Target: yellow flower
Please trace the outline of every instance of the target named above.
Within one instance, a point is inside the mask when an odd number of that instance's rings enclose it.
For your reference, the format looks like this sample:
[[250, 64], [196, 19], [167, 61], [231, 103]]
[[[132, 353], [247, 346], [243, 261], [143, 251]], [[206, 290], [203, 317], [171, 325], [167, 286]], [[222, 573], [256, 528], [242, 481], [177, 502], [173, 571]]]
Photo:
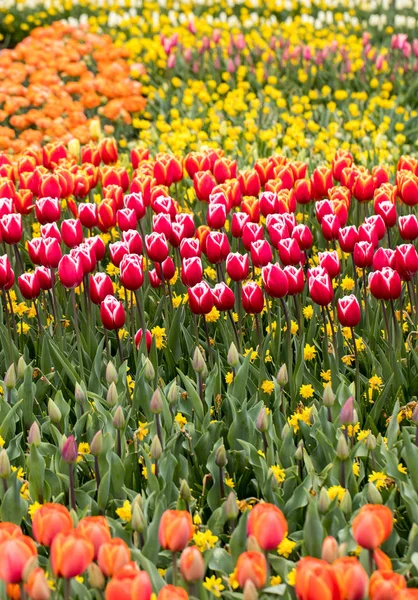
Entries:
[[33, 517], [36, 512], [42, 505], [36, 501], [34, 503], [30, 505], [28, 511], [31, 518], [33, 519]]
[[0, 438], [0, 447], [4, 447], [5, 443], [5, 441], [2, 437], [1, 435]]
[[257, 351], [254, 351], [251, 347], [250, 349], [246, 349], [244, 352], [244, 357], [248, 356], [248, 354], [251, 354], [250, 362], [254, 362], [257, 359], [258, 355]]
[[316, 349], [313, 345], [307, 344], [306, 344], [304, 348], [304, 360], [306, 361], [310, 361], [315, 359], [316, 353]]
[[147, 428], [148, 423], [139, 421], [138, 426], [138, 430], [137, 428], [136, 434], [140, 441], [141, 441], [148, 435], [149, 431], [148, 426]]
[[217, 322], [220, 316], [220, 313], [218, 309], [214, 306], [211, 311], [207, 314], [206, 313], [205, 318], [206, 322]]
[[234, 488], [235, 485], [233, 479], [231, 478], [227, 478], [226, 480], [225, 478], [225, 483], [228, 487], [233, 488]]
[[204, 271], [205, 276], [212, 280], [216, 280], [217, 276], [216, 270], [212, 267], [206, 267]]
[[288, 573], [287, 578], [287, 583], [292, 586], [295, 586], [296, 580], [296, 568], [294, 568]]
[[383, 382], [382, 378], [376, 375], [373, 375], [369, 380], [369, 385], [372, 390], [381, 390], [379, 389], [383, 386]]
[[16, 326], [17, 333], [20, 334], [26, 335], [30, 329], [30, 327], [27, 323], [23, 322], [19, 322]]
[[164, 578], [167, 570], [168, 569], [158, 568], [158, 572], [161, 576], [162, 577]]
[[278, 554], [283, 557], [287, 558], [291, 555], [293, 551], [296, 546], [296, 542], [293, 541], [289, 539], [286, 535], [279, 545], [277, 549]]
[[166, 335], [165, 328], [162, 328], [158, 326], [152, 328], [151, 332], [152, 336], [155, 341], [156, 347], [158, 350], [162, 349], [166, 347], [165, 341]]
[[282, 483], [285, 479], [286, 478], [286, 474], [284, 469], [278, 465], [274, 465], [270, 467], [278, 483]]
[[360, 441], [366, 441], [368, 437], [371, 432], [370, 428], [369, 430], [362, 430], [358, 432], [357, 436], [357, 440]]
[[358, 477], [360, 472], [360, 467], [359, 462], [355, 461], [352, 466], [352, 469], [354, 476]]
[[229, 583], [232, 589], [236, 589], [240, 586], [239, 585], [237, 578], [237, 569], [233, 569], [235, 570], [229, 575], [228, 580]]
[[322, 379], [327, 383], [331, 381], [331, 370], [324, 371], [322, 370], [320, 374]]
[[291, 417], [288, 417], [288, 421], [289, 425], [293, 428], [295, 434], [300, 430], [299, 423], [301, 420], [310, 426], [310, 419], [311, 407], [306, 407], [301, 410], [297, 410]]
[[210, 578], [206, 577], [204, 584], [203, 582], [203, 587], [212, 593], [215, 597], [219, 598], [221, 597], [221, 593], [225, 588], [226, 587], [222, 584], [222, 580], [220, 577], [216, 578], [217, 577], [213, 574]]
[[299, 392], [302, 398], [306, 400], [312, 398], [314, 394], [314, 390], [311, 384], [303, 384], [300, 388]]
[[195, 513], [193, 517], [193, 523], [198, 526], [202, 523], [202, 521], [200, 515], [197, 513]]
[[90, 454], [90, 447], [88, 443], [84, 442], [83, 442], [78, 445], [78, 450], [77, 463], [81, 461], [82, 461], [83, 454], [84, 455]]
[[212, 549], [219, 540], [218, 536], [213, 535], [209, 529], [204, 532], [199, 532], [201, 531], [196, 532], [193, 536], [193, 540], [195, 544], [202, 553], [209, 549]]
[[29, 486], [29, 482], [27, 481], [25, 481], [22, 486], [20, 490], [20, 495], [23, 499], [28, 500], [30, 500]]
[[131, 521], [132, 515], [132, 507], [129, 501], [125, 499], [123, 506], [119, 508], [115, 511], [119, 518], [124, 521], [128, 522]]
[[398, 471], [402, 474], [407, 475], [407, 470], [405, 466], [401, 463], [399, 463], [398, 466]]
[[274, 382], [270, 380], [264, 380], [261, 386], [262, 391], [266, 394], [270, 395], [274, 390]]
[[346, 355], [341, 358], [341, 359], [343, 363], [347, 366], [351, 366], [354, 361], [354, 356], [350, 355]]
[[342, 280], [340, 286], [341, 284], [341, 287], [344, 292], [348, 292], [353, 290], [355, 285], [354, 279], [351, 278], [347, 276], [345, 276]]
[[270, 586], [276, 586], [281, 584], [282, 582], [282, 578], [278, 575], [274, 575], [276, 576], [272, 576], [270, 580]]
[[187, 420], [182, 413], [178, 412], [175, 418], [175, 420], [179, 425], [182, 430], [187, 422]]
[[375, 483], [376, 487], [378, 490], [382, 489], [386, 489], [388, 486], [388, 480], [387, 476], [384, 472], [380, 472], [372, 471], [373, 472], [369, 475], [368, 480], [370, 483]]
[[358, 337], [355, 341], [357, 352], [361, 352], [364, 351], [365, 347], [362, 337]]
[[225, 377], [225, 381], [228, 386], [232, 382], [234, 378], [234, 374], [232, 372], [228, 372]]
[[82, 584], [84, 582], [84, 578], [80, 575], [76, 576], [75, 575], [75, 579], [78, 583]]
[[329, 497], [331, 501], [335, 499], [337, 496], [339, 503], [343, 498], [346, 491], [342, 486], [336, 485], [335, 486], [331, 486], [327, 491]]
[[303, 308], [303, 315], [306, 320], [310, 320], [313, 316], [314, 311], [312, 306], [308, 305]]
[[17, 472], [17, 478], [23, 480], [25, 475], [25, 472], [22, 467], [11, 466], [11, 470], [14, 472]]

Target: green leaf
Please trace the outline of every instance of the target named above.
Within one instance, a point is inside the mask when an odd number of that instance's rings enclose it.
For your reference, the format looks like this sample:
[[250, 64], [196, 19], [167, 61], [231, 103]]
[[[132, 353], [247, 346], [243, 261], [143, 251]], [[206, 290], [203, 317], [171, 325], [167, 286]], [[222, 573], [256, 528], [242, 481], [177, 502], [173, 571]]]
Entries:
[[304, 539], [304, 543], [307, 555], [318, 558], [322, 557], [321, 556], [322, 543], [324, 538], [324, 530], [319, 515], [316, 499], [311, 499], [308, 504], [304, 527], [303, 529]]

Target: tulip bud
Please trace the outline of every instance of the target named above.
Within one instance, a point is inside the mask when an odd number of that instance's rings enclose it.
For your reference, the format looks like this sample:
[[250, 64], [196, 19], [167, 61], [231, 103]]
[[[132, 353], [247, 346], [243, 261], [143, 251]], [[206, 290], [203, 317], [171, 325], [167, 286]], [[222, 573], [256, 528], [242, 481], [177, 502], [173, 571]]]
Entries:
[[239, 364], [239, 356], [238, 351], [234, 343], [232, 342], [229, 348], [229, 350], [227, 356], [227, 361], [229, 365], [233, 368], [237, 367]]
[[319, 496], [318, 504], [318, 508], [320, 513], [325, 514], [327, 511], [331, 502], [331, 501], [327, 492], [325, 488], [323, 487], [322, 486]]
[[142, 503], [143, 505], [142, 496], [139, 494], [137, 494], [134, 499], [131, 506], [133, 511], [134, 506], [138, 505], [137, 506], [142, 509]]
[[10, 390], [11, 389], [15, 388], [16, 384], [16, 373], [15, 369], [14, 364], [11, 364], [8, 369], [6, 373], [4, 378], [4, 382], [6, 386], [6, 388]]
[[224, 467], [227, 463], [227, 459], [225, 447], [223, 444], [216, 450], [215, 457], [215, 464], [219, 467]]
[[168, 391], [167, 398], [169, 403], [172, 404], [176, 403], [178, 399], [179, 393], [178, 387], [176, 381], [173, 381]]
[[132, 518], [131, 523], [133, 530], [139, 533], [143, 533], [146, 528], [146, 523], [144, 515], [142, 510], [137, 503], [132, 506]]
[[354, 397], [350, 396], [343, 406], [340, 413], [340, 420], [342, 424], [347, 425], [352, 424], [354, 421]]
[[180, 558], [180, 569], [183, 579], [189, 583], [197, 582], [203, 579], [205, 572], [205, 563], [202, 554], [196, 546], [185, 547]]
[[3, 448], [0, 452], [0, 477], [4, 479], [8, 477], [11, 471], [9, 459], [6, 450]]
[[344, 435], [340, 434], [337, 446], [337, 455], [339, 459], [343, 461], [347, 459], [349, 456], [349, 449]]
[[118, 373], [112, 361], [109, 361], [106, 368], [106, 380], [109, 385], [112, 383], [116, 383], [118, 380]]
[[369, 451], [373, 451], [376, 447], [377, 443], [376, 441], [376, 437], [371, 433], [370, 432], [366, 440], [366, 446]]
[[150, 453], [152, 460], [157, 461], [159, 460], [162, 454], [162, 447], [158, 436], [156, 434], [153, 439], [151, 444]]
[[122, 430], [125, 426], [125, 420], [123, 410], [121, 406], [118, 406], [116, 410], [112, 421], [114, 426], [117, 430]]
[[115, 382], [112, 382], [109, 387], [108, 390], [106, 400], [110, 407], [112, 407], [116, 405], [118, 401], [118, 395], [116, 386]]
[[74, 509], [71, 509], [70, 511], [70, 515], [74, 529], [77, 528], [79, 521], [79, 519], [77, 513]]
[[90, 446], [90, 451], [93, 456], [98, 457], [103, 451], [103, 434], [101, 430], [97, 431], [92, 440]]
[[231, 491], [228, 496], [224, 504], [224, 511], [225, 515], [228, 520], [234, 520], [237, 518], [238, 514], [237, 498], [235, 493]]
[[77, 442], [72, 434], [64, 443], [61, 450], [62, 459], [69, 464], [72, 464], [76, 462], [78, 454], [78, 449]]
[[288, 382], [288, 373], [286, 364], [284, 363], [280, 368], [277, 375], [277, 380], [278, 384], [282, 387], [286, 386]]
[[277, 479], [274, 474], [271, 468], [269, 468], [268, 473], [268, 480], [270, 483], [271, 490], [274, 492], [277, 491], [277, 490], [279, 486]]
[[35, 421], [30, 428], [27, 440], [29, 445], [32, 445], [39, 446], [41, 442], [41, 436], [39, 427], [36, 421]]
[[323, 401], [324, 405], [328, 408], [332, 407], [335, 401], [335, 396], [330, 385], [328, 385], [324, 388], [323, 397]]
[[23, 357], [24, 356], [20, 356], [17, 366], [17, 377], [21, 379], [24, 377], [24, 372], [27, 365]]
[[145, 360], [144, 375], [145, 379], [150, 382], [150, 381], [154, 380], [155, 376], [155, 370], [153, 365], [150, 359], [147, 357]]
[[75, 400], [80, 404], [82, 404], [86, 399], [86, 395], [84, 390], [81, 385], [77, 382], [76, 381], [75, 388]]
[[250, 579], [247, 579], [247, 580], [244, 587], [243, 596], [243, 600], [258, 600], [259, 597], [257, 589], [254, 584]]
[[94, 561], [88, 566], [87, 571], [89, 584], [92, 588], [100, 590], [104, 589], [105, 585], [105, 578], [102, 571], [98, 565]]
[[300, 461], [303, 459], [303, 455], [304, 445], [303, 440], [301, 440], [298, 445], [297, 449], [295, 453], [295, 460]]
[[247, 539], [246, 549], [250, 552], [254, 551], [257, 552], [262, 552], [261, 548], [258, 543], [256, 538], [253, 535], [249, 535]]
[[352, 511], [352, 502], [350, 493], [346, 490], [344, 495], [340, 503], [340, 507], [344, 514], [347, 515], [351, 515]]
[[285, 424], [282, 429], [281, 435], [281, 439], [284, 440], [288, 434], [291, 430], [291, 429], [288, 423], [285, 423]]
[[33, 556], [33, 557], [29, 559], [24, 568], [22, 574], [22, 580], [27, 581], [30, 575], [38, 566], [38, 558], [37, 556]]
[[382, 504], [383, 502], [381, 494], [373, 483], [368, 483], [367, 488], [367, 495], [368, 499], [371, 504]]
[[191, 500], [192, 496], [191, 493], [190, 488], [186, 480], [182, 479], [184, 480], [181, 480], [179, 493], [180, 497], [181, 498], [187, 502]]
[[338, 557], [338, 544], [336, 540], [333, 536], [329, 536], [324, 539], [322, 546], [321, 558], [330, 564], [332, 564]]
[[98, 140], [101, 136], [101, 125], [99, 120], [97, 119], [92, 119], [90, 122], [89, 129], [90, 137], [94, 140]]
[[150, 404], [150, 408], [152, 413], [157, 415], [161, 413], [163, 409], [163, 401], [162, 394], [160, 388], [157, 388], [154, 392], [152, 396]]
[[61, 411], [60, 410], [56, 404], [52, 399], [49, 399], [48, 404], [48, 414], [50, 419], [52, 423], [56, 424], [60, 422], [62, 417]]
[[196, 373], [202, 373], [205, 369], [206, 366], [205, 361], [201, 352], [198, 346], [196, 346], [193, 357], [192, 362], [192, 366], [193, 368]]
[[256, 422], [256, 429], [261, 432], [266, 432], [268, 429], [269, 424], [268, 423], [268, 417], [265, 406], [263, 406], [260, 411], [257, 417]]

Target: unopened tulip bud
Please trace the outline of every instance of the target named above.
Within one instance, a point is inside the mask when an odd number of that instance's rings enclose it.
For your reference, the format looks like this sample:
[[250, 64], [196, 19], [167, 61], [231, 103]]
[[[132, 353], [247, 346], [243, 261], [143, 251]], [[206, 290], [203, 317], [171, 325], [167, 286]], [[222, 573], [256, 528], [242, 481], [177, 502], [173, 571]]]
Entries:
[[277, 375], [277, 380], [278, 384], [282, 387], [286, 386], [288, 382], [288, 373], [286, 364], [284, 363], [280, 368]]
[[60, 422], [62, 417], [62, 415], [60, 410], [56, 404], [52, 399], [49, 399], [48, 404], [48, 415], [52, 423], [56, 424]]
[[105, 578], [101, 569], [96, 563], [93, 562], [88, 566], [87, 571], [89, 584], [92, 588], [100, 590], [104, 589], [105, 585]]
[[321, 558], [330, 564], [332, 564], [338, 557], [339, 553], [339, 549], [338, 544], [336, 540], [333, 536], [327, 536], [324, 540], [322, 545]]
[[268, 471], [268, 480], [270, 481], [270, 485], [271, 489], [273, 492], [277, 491], [277, 490], [279, 486], [278, 481], [272, 470], [271, 471], [271, 467]]
[[89, 129], [90, 137], [94, 140], [98, 140], [101, 136], [101, 128], [100, 121], [97, 119], [92, 119], [90, 122]]
[[331, 502], [331, 501], [327, 492], [324, 487], [322, 487], [319, 496], [318, 504], [318, 508], [320, 513], [325, 514], [327, 511]]
[[31, 445], [39, 446], [41, 442], [41, 435], [39, 427], [36, 421], [35, 421], [30, 428], [27, 440], [28, 440], [28, 444]]
[[72, 138], [68, 143], [67, 145], [69, 153], [76, 158], [79, 158], [80, 154], [80, 141], [76, 138]]
[[202, 554], [196, 546], [189, 546], [184, 549], [180, 557], [180, 570], [183, 578], [186, 582], [191, 583], [197, 582], [203, 579], [205, 572], [205, 563]]
[[198, 346], [196, 346], [193, 356], [192, 363], [193, 370], [197, 373], [202, 373], [205, 369], [206, 366], [205, 361], [201, 352]]
[[121, 430], [124, 428], [125, 424], [125, 420], [123, 410], [121, 406], [118, 406], [116, 410], [112, 421], [114, 426], [117, 430]]
[[176, 382], [174, 381], [173, 381], [168, 391], [167, 397], [168, 401], [170, 404], [174, 404], [177, 402], [179, 395], [179, 390]]
[[237, 518], [239, 510], [238, 509], [237, 502], [237, 498], [235, 493], [231, 491], [228, 496], [224, 505], [224, 511], [225, 515], [228, 520], [234, 520]]
[[229, 348], [229, 350], [227, 356], [227, 361], [229, 365], [233, 368], [237, 367], [239, 364], [239, 356], [238, 351], [234, 343], [232, 342]]
[[303, 440], [301, 440], [298, 445], [297, 449], [295, 453], [295, 460], [300, 461], [303, 459], [303, 455], [304, 445]]
[[110, 407], [112, 407], [116, 405], [118, 401], [118, 394], [115, 382], [112, 382], [109, 387], [107, 394], [106, 400]]
[[366, 446], [369, 451], [373, 451], [376, 447], [377, 443], [376, 441], [376, 437], [371, 433], [368, 434], [366, 441]]
[[38, 558], [37, 556], [33, 556], [33, 557], [29, 559], [24, 568], [22, 574], [22, 580], [27, 581], [30, 575], [38, 566]]
[[342, 499], [340, 503], [340, 507], [344, 514], [347, 515], [351, 515], [352, 511], [352, 502], [350, 493], [346, 490]]
[[251, 552], [252, 551], [258, 552], [262, 552], [261, 548], [258, 543], [256, 538], [252, 535], [250, 535], [247, 539], [246, 547], [247, 551]]
[[372, 483], [368, 483], [367, 488], [367, 495], [368, 499], [371, 504], [382, 504], [383, 502], [382, 497], [376, 486]]
[[344, 435], [340, 434], [337, 446], [337, 455], [339, 459], [343, 461], [347, 459], [349, 456], [349, 449]]
[[94, 436], [91, 442], [90, 447], [90, 451], [92, 455], [96, 457], [100, 456], [103, 451], [103, 434], [101, 430], [99, 430]]
[[158, 435], [155, 435], [153, 439], [151, 444], [150, 453], [152, 460], [157, 461], [159, 460], [162, 454], [162, 448]]
[[73, 528], [77, 528], [79, 522], [79, 518], [76, 511], [75, 510], [71, 508], [70, 512], [70, 516], [72, 520], [73, 526]]
[[155, 379], [155, 370], [153, 365], [150, 359], [147, 357], [145, 360], [144, 375], [145, 379], [149, 382]]
[[161, 413], [163, 410], [163, 401], [162, 394], [160, 388], [157, 388], [154, 392], [152, 396], [150, 404], [150, 408], [152, 413], [157, 415]]
[[223, 444], [216, 450], [215, 457], [215, 464], [219, 467], [224, 467], [227, 463], [227, 459], [225, 447]]
[[62, 447], [61, 453], [63, 460], [69, 464], [72, 464], [76, 462], [78, 454], [78, 449], [77, 442], [72, 434], [64, 443]]
[[285, 424], [282, 429], [281, 435], [281, 439], [284, 440], [291, 430], [291, 429], [288, 423], [285, 423]]
[[181, 479], [179, 494], [182, 499], [186, 501], [190, 501], [192, 497], [191, 494], [190, 488], [187, 481], [183, 479], [182, 481]]
[[139, 494], [137, 494], [132, 502], [132, 510], [136, 504], [141, 510], [143, 505], [143, 500], [141, 495]]
[[118, 381], [118, 373], [112, 361], [109, 361], [106, 368], [106, 380], [109, 385]]
[[251, 579], [247, 579], [247, 580], [244, 587], [243, 596], [243, 600], [258, 600], [259, 597], [257, 589]]
[[143, 512], [137, 504], [132, 506], [132, 518], [131, 523], [133, 530], [139, 533], [143, 533], [146, 528], [146, 523], [145, 518]]
[[261, 432], [266, 432], [268, 429], [269, 424], [268, 423], [268, 416], [266, 411], [266, 407], [263, 406], [260, 411], [257, 417], [256, 422], [256, 429]]
[[323, 401], [324, 405], [328, 408], [331, 408], [334, 404], [335, 400], [335, 396], [330, 385], [327, 385], [324, 390], [323, 395]]
[[80, 386], [78, 382], [76, 382], [75, 389], [75, 400], [80, 404], [82, 404], [86, 399], [86, 394], [84, 390], [81, 385]]
[[354, 422], [354, 397], [350, 396], [343, 406], [340, 413], [340, 420], [342, 424], [346, 425], [353, 424]]
[[0, 477], [4, 479], [7, 478], [10, 474], [11, 470], [10, 463], [6, 450], [3, 448], [0, 452]]
[[315, 405], [314, 404], [311, 408], [309, 416], [309, 421], [312, 425], [314, 422], [318, 415], [318, 411]]
[[11, 364], [8, 369], [6, 373], [4, 378], [4, 382], [6, 386], [7, 389], [11, 389], [15, 388], [16, 384], [16, 373], [15, 369], [14, 364]]
[[24, 372], [27, 365], [23, 357], [24, 356], [20, 356], [17, 366], [17, 377], [21, 379], [24, 377]]

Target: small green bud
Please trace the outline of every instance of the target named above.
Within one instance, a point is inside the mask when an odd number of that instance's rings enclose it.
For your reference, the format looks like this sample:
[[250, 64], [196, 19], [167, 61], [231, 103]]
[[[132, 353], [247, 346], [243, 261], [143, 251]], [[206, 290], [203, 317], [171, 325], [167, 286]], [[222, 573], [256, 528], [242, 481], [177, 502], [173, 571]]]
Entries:
[[155, 370], [153, 365], [150, 359], [147, 357], [145, 360], [144, 375], [145, 379], [149, 382], [154, 380], [155, 376]]
[[132, 518], [131, 523], [133, 530], [139, 533], [143, 533], [146, 528], [146, 523], [144, 515], [142, 510], [138, 504], [132, 505]]
[[51, 422], [55, 424], [59, 423], [61, 421], [62, 415], [60, 410], [54, 401], [50, 398], [48, 402], [48, 415], [50, 419]]
[[375, 450], [377, 444], [376, 437], [371, 433], [368, 434], [366, 441], [366, 446], [369, 451], [371, 451]]
[[372, 483], [368, 483], [367, 488], [367, 495], [368, 499], [371, 504], [382, 504], [383, 502], [382, 497], [376, 486]]
[[88, 579], [90, 587], [99, 590], [103, 590], [105, 586], [105, 578], [101, 569], [95, 562], [91, 562], [87, 569]]
[[191, 495], [191, 491], [187, 481], [183, 479], [182, 481], [181, 479], [179, 494], [182, 499], [186, 501], [190, 501], [192, 497]]
[[344, 435], [340, 433], [339, 439], [337, 445], [337, 455], [339, 459], [343, 461], [347, 459], [349, 456], [349, 449]]
[[198, 346], [196, 346], [193, 356], [192, 363], [193, 370], [197, 373], [203, 373], [206, 367], [205, 361], [201, 352]]
[[256, 425], [256, 429], [261, 432], [266, 432], [268, 429], [269, 425], [268, 421], [268, 417], [265, 406], [263, 406], [259, 412], [258, 416], [257, 417], [255, 425]]
[[115, 382], [111, 382], [108, 390], [106, 399], [109, 406], [112, 407], [116, 405], [118, 401], [118, 394]]
[[8, 477], [11, 471], [10, 462], [6, 451], [3, 447], [0, 452], [0, 477], [4, 479]]
[[112, 361], [109, 361], [106, 368], [106, 380], [108, 384], [109, 385], [118, 381], [118, 373]]
[[74, 509], [71, 509], [70, 511], [70, 515], [73, 523], [73, 527], [76, 528], [77, 528], [79, 521], [79, 519], [77, 513]]
[[244, 586], [243, 596], [243, 600], [258, 600], [259, 597], [257, 589], [251, 579], [247, 579]]
[[331, 408], [334, 404], [335, 400], [335, 396], [330, 385], [328, 385], [324, 388], [323, 397], [323, 401], [324, 405], [328, 408]]
[[237, 498], [235, 492], [231, 491], [228, 496], [224, 504], [224, 514], [228, 520], [235, 520], [237, 517], [239, 512], [237, 504]]
[[286, 364], [284, 363], [280, 368], [277, 375], [277, 380], [278, 384], [282, 387], [286, 386], [288, 382], [288, 372]]
[[327, 511], [329, 507], [331, 501], [325, 488], [323, 486], [319, 494], [318, 507], [320, 513], [325, 514]]
[[167, 398], [169, 403], [172, 404], [176, 403], [178, 401], [179, 393], [179, 389], [177, 385], [176, 381], [173, 381], [168, 391]]
[[4, 380], [5, 385], [7, 389], [14, 389], [16, 385], [16, 373], [14, 364], [11, 364], [8, 369], [5, 375]]
[[216, 450], [215, 457], [215, 463], [217, 466], [222, 468], [226, 466], [227, 462], [227, 459], [225, 447], [223, 444]]
[[24, 356], [20, 356], [17, 366], [17, 376], [19, 379], [23, 379], [25, 370], [27, 365], [23, 357]]
[[150, 453], [152, 460], [157, 461], [159, 460], [162, 454], [162, 448], [158, 435], [155, 435], [153, 439], [151, 444]]
[[352, 511], [352, 502], [350, 493], [346, 490], [344, 495], [341, 501], [340, 506], [341, 509], [345, 515], [351, 515]]
[[41, 435], [39, 427], [36, 421], [35, 421], [30, 428], [27, 440], [29, 445], [32, 445], [39, 446], [41, 442]]
[[282, 429], [281, 434], [281, 439], [284, 440], [291, 430], [291, 429], [288, 423], [285, 423], [285, 424]]
[[103, 451], [103, 434], [101, 430], [100, 430], [98, 431], [97, 431], [92, 440], [90, 446], [90, 450], [92, 455], [96, 457], [100, 456]]
[[118, 406], [115, 412], [113, 419], [113, 423], [114, 427], [118, 430], [122, 430], [124, 428], [125, 424], [125, 420], [123, 410], [121, 406]]
[[80, 404], [82, 404], [86, 399], [86, 394], [84, 390], [81, 385], [77, 382], [76, 381], [75, 388], [75, 400]]
[[154, 392], [151, 399], [150, 404], [150, 408], [152, 413], [155, 414], [160, 414], [163, 410], [163, 400], [162, 393], [159, 387]]
[[247, 542], [246, 546], [247, 550], [248, 551], [262, 552], [257, 540], [253, 535], [251, 535], [247, 538]]
[[230, 345], [227, 356], [227, 361], [229, 365], [233, 368], [237, 367], [239, 364], [239, 354], [237, 349], [233, 341]]
[[300, 461], [303, 459], [303, 455], [304, 445], [303, 440], [301, 440], [298, 445], [297, 449], [295, 453], [295, 460]]

